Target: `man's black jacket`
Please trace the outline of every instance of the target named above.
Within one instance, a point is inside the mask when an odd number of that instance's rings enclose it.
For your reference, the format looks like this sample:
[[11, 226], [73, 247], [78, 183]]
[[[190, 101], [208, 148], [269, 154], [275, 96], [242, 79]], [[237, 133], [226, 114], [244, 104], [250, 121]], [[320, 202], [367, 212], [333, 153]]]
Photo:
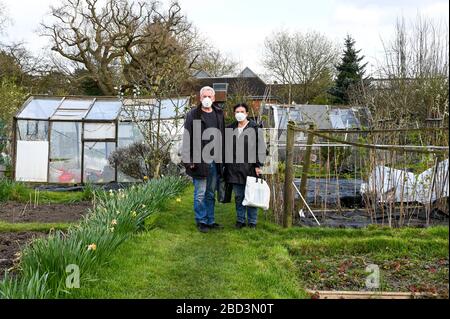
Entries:
[[[193, 163], [194, 156], [193, 152], [194, 144], [194, 139], [201, 139], [201, 151], [209, 141], [202, 140], [202, 136], [194, 136], [193, 128], [195, 119], [201, 121], [201, 135], [204, 132], [206, 123], [202, 115], [203, 113], [201, 104], [187, 113], [185, 120], [182, 151], [183, 163], [186, 168], [186, 172], [189, 176], [199, 178], [207, 177], [209, 174], [208, 164], [204, 162], [202, 157], [200, 163]], [[224, 150], [225, 123], [223, 110], [214, 103], [212, 107], [217, 117], [218, 129], [221, 132], [220, 137], [222, 144], [221, 160], [216, 163], [217, 172], [221, 177], [223, 172]], [[215, 140], [215, 144], [219, 142]]]

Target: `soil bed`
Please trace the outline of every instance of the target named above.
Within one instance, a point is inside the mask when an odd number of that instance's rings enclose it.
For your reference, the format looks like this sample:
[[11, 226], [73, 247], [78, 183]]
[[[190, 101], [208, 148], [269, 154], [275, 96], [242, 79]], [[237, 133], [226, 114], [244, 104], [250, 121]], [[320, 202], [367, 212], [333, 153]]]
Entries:
[[[375, 224], [385, 226], [389, 226], [389, 218], [388, 213], [379, 211], [376, 215], [371, 215], [366, 211], [359, 209], [338, 211], [330, 209], [330, 211], [314, 211], [313, 207], [313, 212], [323, 227], [342, 228], [364, 228], [370, 225]], [[449, 220], [448, 215], [438, 211], [431, 212], [429, 218], [429, 224], [427, 224], [427, 220], [426, 211], [422, 208], [420, 209], [409, 209], [404, 216], [400, 216], [399, 210], [393, 212], [391, 216], [391, 226], [396, 228], [404, 226], [415, 227], [440, 226], [449, 226]], [[295, 221], [295, 224], [299, 226], [307, 226], [314, 227], [318, 226], [316, 222], [309, 211], [306, 208], [304, 211], [305, 217], [301, 217], [297, 214]]]
[[18, 259], [18, 253], [24, 248], [26, 244], [30, 242], [34, 239], [46, 236], [46, 234], [41, 232], [10, 232], [8, 233], [0, 233], [0, 281], [4, 276], [5, 270], [10, 269], [14, 264], [14, 260]]
[[0, 221], [3, 221], [11, 223], [24, 222], [40, 222], [44, 223], [63, 222], [74, 222], [80, 220], [82, 216], [87, 214], [87, 210], [92, 207], [92, 202], [81, 202], [66, 204], [40, 204], [35, 207], [31, 204], [27, 203], [22, 203], [9, 201], [5, 203], [0, 203]]

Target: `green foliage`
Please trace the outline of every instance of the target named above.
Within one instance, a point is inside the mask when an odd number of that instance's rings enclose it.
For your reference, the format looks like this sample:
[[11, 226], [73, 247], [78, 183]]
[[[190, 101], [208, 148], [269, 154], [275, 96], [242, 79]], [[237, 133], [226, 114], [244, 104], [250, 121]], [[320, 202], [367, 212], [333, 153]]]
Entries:
[[[20, 276], [15, 283], [8, 278], [0, 283], [0, 295], [6, 298], [17, 296], [21, 298], [32, 298], [61, 297], [69, 293], [65, 285], [67, 276], [66, 267], [70, 265], [75, 265], [79, 267], [82, 283], [88, 281], [94, 272], [96, 266], [105, 262], [110, 259], [116, 248], [134, 232], [143, 228], [145, 221], [149, 216], [162, 207], [167, 200], [179, 193], [186, 187], [187, 182], [184, 178], [174, 177], [168, 177], [160, 180], [152, 180], [147, 183], [116, 192], [96, 191], [94, 207], [79, 225], [70, 227], [65, 233], [61, 231], [52, 232], [49, 237], [36, 240], [26, 247], [22, 253], [20, 264]], [[36, 280], [36, 274], [44, 274], [45, 280]]]
[[25, 185], [21, 183], [17, 183], [7, 179], [0, 179], [0, 202], [2, 202], [10, 200], [16, 200], [20, 198], [23, 198], [28, 195], [29, 189], [27, 189]]
[[330, 162], [330, 169], [333, 173], [336, 167], [337, 170], [336, 174], [346, 173], [346, 163], [352, 153], [352, 149], [349, 147], [330, 147], [329, 151], [321, 152], [322, 161], [325, 163], [329, 160]]
[[81, 201], [86, 201], [92, 199], [93, 195], [93, 187], [88, 185], [83, 192], [62, 192], [40, 191], [27, 187], [24, 183], [12, 181], [8, 179], [0, 179], [0, 202], [9, 201], [27, 202], [31, 201], [39, 203], [71, 203]]
[[48, 274], [41, 275], [37, 272], [30, 277], [29, 280], [25, 278], [17, 280], [9, 276], [6, 271], [5, 277], [0, 283], [0, 299], [44, 299], [50, 297], [50, 291], [47, 287]]
[[3, 134], [7, 136], [11, 133], [11, 125], [13, 116], [23, 102], [25, 98], [26, 94], [23, 88], [19, 87], [12, 79], [6, 78], [0, 78], [0, 121], [2, 121], [4, 126], [3, 130], [4, 130]]
[[47, 233], [51, 231], [58, 230], [66, 231], [71, 225], [67, 223], [7, 223], [0, 220], [0, 233], [5, 232], [45, 232]]
[[364, 56], [359, 57], [360, 50], [354, 50], [355, 41], [348, 34], [345, 43], [345, 47], [341, 63], [337, 67], [338, 75], [335, 82], [335, 86], [329, 90], [330, 94], [334, 96], [336, 104], [349, 104], [349, 90], [356, 86], [360, 85], [364, 78], [365, 68], [367, 64], [359, 65], [364, 58]]

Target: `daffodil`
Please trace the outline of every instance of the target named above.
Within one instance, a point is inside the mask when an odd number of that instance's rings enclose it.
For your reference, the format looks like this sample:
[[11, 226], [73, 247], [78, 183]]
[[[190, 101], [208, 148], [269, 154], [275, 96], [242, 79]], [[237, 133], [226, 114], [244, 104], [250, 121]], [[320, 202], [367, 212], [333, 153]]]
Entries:
[[146, 208], [146, 205], [144, 204], [142, 204], [142, 208]]
[[111, 222], [112, 225], [117, 225], [117, 220], [115, 219], [114, 218]]
[[148, 176], [144, 176], [143, 179], [145, 181], [147, 181], [149, 179]]
[[176, 201], [178, 203], [180, 203], [182, 201], [181, 198], [177, 198]]
[[131, 215], [132, 217], [136, 217], [137, 215], [136, 211], [132, 211]]
[[114, 227], [111, 227], [109, 230], [112, 232], [114, 232]]
[[97, 248], [97, 247], [95, 243], [91, 243], [93, 244], [88, 245], [88, 251], [93, 250], [94, 252]]

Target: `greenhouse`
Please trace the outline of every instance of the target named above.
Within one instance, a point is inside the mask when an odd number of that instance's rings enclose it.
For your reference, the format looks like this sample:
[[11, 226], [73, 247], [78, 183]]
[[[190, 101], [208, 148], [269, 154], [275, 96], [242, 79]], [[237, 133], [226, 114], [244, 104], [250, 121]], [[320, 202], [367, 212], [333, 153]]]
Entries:
[[184, 115], [189, 106], [189, 98], [168, 99], [159, 101], [152, 99], [120, 99], [116, 97], [64, 97], [32, 96], [24, 104], [14, 118], [14, 177], [16, 181], [63, 184], [79, 184], [90, 183], [101, 184], [113, 182], [131, 182], [135, 180], [110, 165], [108, 158], [116, 149], [129, 146], [133, 143], [143, 141], [144, 135], [138, 123], [159, 121], [158, 130], [168, 138], [174, 141], [181, 139]]

